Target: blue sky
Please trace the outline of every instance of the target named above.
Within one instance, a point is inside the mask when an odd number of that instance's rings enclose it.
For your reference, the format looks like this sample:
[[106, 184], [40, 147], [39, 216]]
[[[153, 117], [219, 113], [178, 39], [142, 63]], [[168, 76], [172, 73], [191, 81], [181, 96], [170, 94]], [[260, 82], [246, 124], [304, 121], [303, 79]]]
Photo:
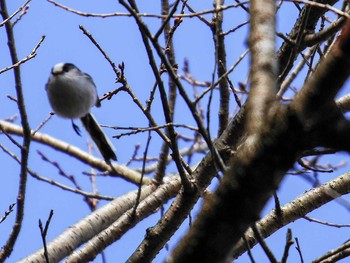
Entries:
[[[44, 34], [46, 37], [35, 58], [22, 65], [22, 74], [23, 88], [30, 126], [34, 129], [48, 116], [51, 110], [44, 88], [52, 66], [59, 62], [70, 62], [76, 64], [81, 70], [90, 74], [97, 85], [99, 96], [121, 85], [115, 83], [115, 76], [110, 66], [101, 54], [79, 28], [81, 24], [91, 33], [115, 63], [124, 62], [126, 66], [125, 73], [129, 83], [141, 102], [145, 102], [155, 81], [151, 71], [138, 29], [133, 19], [125, 17], [101, 18], [86, 18], [67, 12], [45, 1], [32, 1], [28, 12], [16, 26], [15, 33], [18, 55], [20, 59], [28, 55]], [[24, 222], [21, 234], [9, 262], [14, 262], [42, 247], [38, 226], [38, 219], [46, 220], [51, 208], [55, 211], [48, 235], [48, 240], [53, 239], [65, 229], [90, 213], [89, 209], [82, 201], [82, 197], [71, 194], [29, 177]], [[182, 73], [184, 58], [188, 59], [192, 75], [200, 81], [210, 81], [214, 67], [213, 41], [210, 30], [197, 19], [185, 19], [176, 32], [174, 41], [179, 72]], [[300, 220], [288, 226], [298, 238], [307, 262], [329, 250], [338, 246], [348, 238], [349, 230], [344, 228], [339, 230]], [[82, 171], [91, 172], [91, 168], [65, 155], [33, 142], [31, 148], [29, 167], [41, 175], [68, 184], [51, 165], [41, 160], [37, 150], [42, 152], [53, 161], [58, 161], [66, 173], [74, 175], [84, 189], [91, 190], [91, 184]], [[148, 126], [148, 121], [125, 93], [120, 93], [109, 101], [103, 101], [101, 108], [92, 111], [101, 124], [121, 126]], [[159, 212], [138, 225], [126, 234], [120, 241], [106, 249], [107, 262], [122, 262], [128, 258], [144, 237], [145, 229], [154, 225], [160, 217]], [[16, 199], [19, 169], [18, 165], [0, 150], [0, 166], [4, 167], [0, 189], [0, 216]], [[73, 144], [83, 149], [87, 149], [88, 136], [85, 132], [81, 138], [72, 131], [71, 122], [54, 116], [40, 131]], [[15, 96], [13, 75], [11, 70], [0, 76], [0, 120], [19, 113], [16, 104], [7, 98], [7, 95]], [[126, 12], [116, 1], [107, 1], [78, 0], [59, 2], [84, 12], [99, 13]], [[226, 37], [228, 66], [232, 66], [246, 48], [247, 26]], [[147, 138], [143, 135], [125, 136], [118, 140], [113, 138], [120, 164], [126, 163], [132, 155], [136, 144], [145, 145]], [[301, 194], [311, 186], [298, 176], [288, 176], [279, 190], [282, 205]], [[101, 193], [118, 196], [135, 189], [135, 186], [120, 179], [97, 178], [97, 184]], [[348, 211], [337, 204], [332, 203], [314, 212], [311, 216], [337, 223], [349, 223]], [[286, 3], [278, 21], [278, 30], [287, 33], [295, 21], [297, 12], [292, 4]], [[281, 258], [284, 247], [286, 228], [266, 240], [277, 257]], [[225, 30], [229, 29], [247, 20], [249, 15], [234, 9], [225, 14]], [[11, 64], [7, 49], [4, 28], [0, 28], [0, 69]], [[194, 125], [194, 121], [180, 100], [175, 116], [175, 122]], [[139, 0], [138, 4], [142, 13], [159, 13], [159, 1]], [[242, 64], [230, 77], [235, 85], [240, 81], [246, 81], [248, 57]], [[1, 244], [5, 241], [14, 219], [14, 212], [0, 227], [0, 240]], [[211, 1], [192, 0], [190, 4], [198, 10], [212, 9]], [[154, 116], [159, 124], [164, 124], [164, 119], [159, 100], [154, 103]], [[157, 156], [161, 139], [154, 133], [149, 155]], [[253, 251], [256, 261], [266, 263], [267, 259], [258, 246]], [[336, 164], [342, 161], [348, 161], [348, 155], [342, 154], [324, 160]], [[0, 142], [18, 155], [18, 151], [5, 136], [0, 136]], [[17, 9], [25, 1], [8, 1], [9, 14]], [[154, 18], [143, 18], [154, 30], [161, 22]], [[347, 169], [342, 169], [331, 175], [322, 175], [320, 179], [325, 182]], [[170, 242], [171, 249], [188, 224], [187, 220], [179, 233]], [[297, 262], [298, 256], [295, 249], [291, 248], [290, 262]], [[163, 249], [154, 262], [161, 262], [168, 253]], [[120, 133], [111, 129], [104, 129], [110, 138]], [[215, 135], [216, 122], [216, 114], [212, 113], [212, 128]], [[248, 262], [248, 258], [244, 256], [236, 262]], [[140, 167], [142, 163], [132, 163], [133, 167]], [[101, 258], [97, 257], [94, 262], [101, 262]], [[270, 203], [265, 211], [271, 209]], [[286, 14], [292, 18], [286, 20]], [[294, 83], [297, 87], [302, 83]], [[215, 112], [215, 104], [211, 111]], [[140, 156], [144, 148], [139, 151]]]

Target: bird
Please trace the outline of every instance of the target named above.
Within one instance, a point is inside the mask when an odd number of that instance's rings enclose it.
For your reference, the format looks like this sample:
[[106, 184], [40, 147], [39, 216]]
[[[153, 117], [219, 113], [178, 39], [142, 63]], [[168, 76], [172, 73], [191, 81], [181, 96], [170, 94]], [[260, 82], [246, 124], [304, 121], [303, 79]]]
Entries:
[[97, 89], [92, 77], [88, 74], [83, 72], [72, 63], [57, 63], [52, 68], [49, 78], [45, 87], [48, 96], [49, 102], [55, 114], [63, 118], [72, 120], [72, 124], [73, 128], [78, 135], [80, 135], [80, 129], [74, 122], [74, 120], [79, 118], [87, 131], [99, 150], [107, 164], [112, 160], [117, 160], [114, 146], [103, 131], [93, 115], [90, 111], [93, 106], [100, 107], [101, 104], [98, 98]]

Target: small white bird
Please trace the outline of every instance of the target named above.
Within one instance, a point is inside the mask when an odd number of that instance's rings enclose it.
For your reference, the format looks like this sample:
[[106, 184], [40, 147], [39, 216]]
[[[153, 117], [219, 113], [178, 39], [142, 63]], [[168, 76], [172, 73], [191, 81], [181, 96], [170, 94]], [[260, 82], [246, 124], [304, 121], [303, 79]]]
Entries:
[[82, 72], [73, 64], [69, 63], [58, 63], [52, 68], [50, 77], [46, 85], [46, 89], [50, 104], [54, 112], [59, 116], [70, 119], [72, 120], [74, 130], [80, 135], [80, 131], [77, 125], [74, 124], [73, 120], [79, 118], [82, 121], [83, 125], [100, 151], [105, 161], [109, 163], [110, 159], [117, 160], [114, 147], [102, 130], [94, 117], [90, 112], [91, 107], [95, 106], [100, 107], [100, 102], [98, 98], [96, 87], [90, 75]]

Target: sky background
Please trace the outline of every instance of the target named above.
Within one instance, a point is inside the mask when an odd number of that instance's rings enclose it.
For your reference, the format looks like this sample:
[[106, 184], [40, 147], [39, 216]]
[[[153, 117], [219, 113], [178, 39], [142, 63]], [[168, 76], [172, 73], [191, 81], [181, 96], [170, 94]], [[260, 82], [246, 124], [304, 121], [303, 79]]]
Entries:
[[[23, 89], [30, 125], [33, 130], [48, 117], [51, 110], [44, 88], [53, 65], [59, 62], [71, 62], [92, 76], [98, 88], [99, 96], [120, 86], [115, 83], [115, 76], [110, 66], [101, 54], [79, 28], [81, 24], [90, 32], [115, 63], [125, 62], [125, 74], [131, 87], [143, 104], [147, 100], [151, 88], [155, 83], [137, 26], [132, 18], [125, 17], [99, 18], [88, 18], [67, 12], [45, 1], [31, 1], [29, 11], [16, 26], [14, 30], [19, 60], [26, 57], [33, 49], [43, 35], [47, 36], [37, 53], [37, 57], [22, 65], [22, 75]], [[47, 239], [52, 240], [65, 229], [90, 213], [89, 209], [80, 196], [72, 194], [37, 180], [29, 176], [25, 212], [25, 217], [19, 239], [8, 262], [15, 262], [42, 247], [38, 223], [39, 218], [45, 222], [52, 208], [54, 212]], [[183, 64], [186, 58], [189, 62], [191, 74], [199, 81], [210, 81], [214, 67], [214, 57], [212, 35], [208, 27], [194, 18], [184, 20], [176, 32], [174, 42], [179, 73], [183, 73]], [[349, 236], [349, 228], [336, 229], [301, 220], [288, 225], [294, 237], [298, 237], [305, 261], [308, 262], [347, 240]], [[91, 168], [67, 156], [32, 141], [29, 167], [42, 176], [70, 185], [65, 179], [59, 176], [56, 168], [41, 159], [37, 151], [41, 152], [52, 161], [57, 161], [65, 172], [75, 176], [83, 189], [90, 191], [91, 187], [88, 177], [81, 172], [90, 172]], [[103, 101], [102, 107], [93, 109], [93, 113], [101, 124], [130, 127], [147, 127], [148, 122], [126, 93], [120, 93], [109, 101]], [[153, 216], [147, 218], [130, 231], [120, 240], [105, 250], [107, 262], [124, 262], [144, 238], [146, 228], [153, 226], [161, 216], [159, 211]], [[16, 201], [19, 167], [8, 155], [0, 150], [0, 167], [2, 167], [0, 191], [0, 216], [7, 210], [8, 206]], [[40, 131], [72, 144], [83, 149], [87, 149], [88, 137], [84, 131], [82, 137], [77, 136], [71, 127], [71, 122], [54, 116]], [[16, 96], [12, 70], [0, 75], [0, 119], [5, 119], [18, 114], [17, 105], [6, 96]], [[100, 13], [126, 12], [116, 1], [108, 0], [95, 1], [89, 0], [60, 1], [60, 3], [84, 12]], [[119, 163], [124, 164], [129, 161], [137, 143], [142, 146], [138, 156], [141, 156], [146, 142], [145, 134], [112, 139], [117, 151]], [[280, 202], [284, 204], [296, 198], [312, 186], [301, 176], [287, 176], [279, 190]], [[227, 64], [230, 68], [247, 47], [247, 25], [226, 37], [227, 57]], [[309, 216], [344, 225], [349, 223], [349, 209], [334, 202], [310, 214]], [[136, 189], [135, 186], [120, 179], [97, 177], [97, 183], [100, 193], [113, 196], [119, 196]], [[298, 13], [293, 3], [285, 3], [278, 15], [278, 31], [287, 33], [293, 25]], [[240, 9], [231, 9], [225, 13], [224, 32], [248, 20], [248, 15]], [[279, 260], [282, 255], [285, 242], [286, 228], [283, 228], [266, 241]], [[0, 69], [11, 65], [4, 28], [0, 28]], [[194, 125], [194, 121], [183, 103], [180, 99], [176, 109], [175, 122]], [[229, 76], [235, 85], [246, 80], [249, 60], [247, 56], [234, 73]], [[140, 12], [158, 14], [160, 9], [159, 1], [142, 0], [138, 1]], [[1, 246], [7, 238], [14, 220], [14, 212], [0, 226], [0, 242]], [[196, 11], [212, 9], [212, 1], [192, 0], [188, 1]], [[350, 161], [346, 153], [321, 159], [328, 163], [337, 164]], [[157, 99], [153, 106], [153, 114], [159, 124], [165, 123], [160, 104]], [[153, 133], [151, 146], [149, 151], [151, 156], [157, 157], [161, 140]], [[186, 219], [181, 229], [169, 242], [171, 250], [189, 225]], [[348, 166], [333, 173], [320, 176], [320, 181], [325, 182], [348, 170]], [[253, 254], [257, 262], [268, 262], [259, 246], [253, 249]], [[15, 153], [20, 153], [5, 136], [0, 136], [0, 143]], [[7, 2], [10, 14], [25, 2], [25, 1], [12, 0]], [[154, 31], [160, 24], [160, 20], [153, 18], [143, 18]], [[215, 104], [213, 103], [211, 123], [213, 135], [217, 126]], [[299, 262], [296, 249], [291, 247], [289, 262]], [[168, 253], [164, 248], [153, 262], [162, 262]], [[106, 132], [110, 138], [123, 132], [105, 128]], [[247, 256], [243, 256], [236, 262], [249, 262]], [[264, 214], [271, 210], [272, 202], [269, 202]], [[133, 162], [130, 167], [141, 167], [141, 163]], [[346, 94], [348, 90], [347, 84], [340, 94]], [[303, 84], [297, 81], [292, 85], [299, 87]], [[94, 262], [102, 262], [99, 255]], [[200, 154], [193, 162], [200, 161]], [[236, 107], [231, 103], [232, 112]], [[184, 131], [191, 137], [192, 132]], [[93, 155], [100, 156], [95, 150]]]

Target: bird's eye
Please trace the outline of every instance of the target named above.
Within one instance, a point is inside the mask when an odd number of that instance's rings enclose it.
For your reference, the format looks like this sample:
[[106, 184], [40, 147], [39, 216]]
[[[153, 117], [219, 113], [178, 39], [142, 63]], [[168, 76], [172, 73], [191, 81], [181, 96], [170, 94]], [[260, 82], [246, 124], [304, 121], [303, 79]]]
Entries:
[[64, 71], [62, 72], [68, 72], [74, 69], [75, 68], [76, 68], [73, 64], [69, 63], [65, 63], [63, 66], [62, 70]]
[[64, 65], [63, 67], [63, 71], [66, 72], [67, 72], [71, 69], [70, 68], [68, 65]]

